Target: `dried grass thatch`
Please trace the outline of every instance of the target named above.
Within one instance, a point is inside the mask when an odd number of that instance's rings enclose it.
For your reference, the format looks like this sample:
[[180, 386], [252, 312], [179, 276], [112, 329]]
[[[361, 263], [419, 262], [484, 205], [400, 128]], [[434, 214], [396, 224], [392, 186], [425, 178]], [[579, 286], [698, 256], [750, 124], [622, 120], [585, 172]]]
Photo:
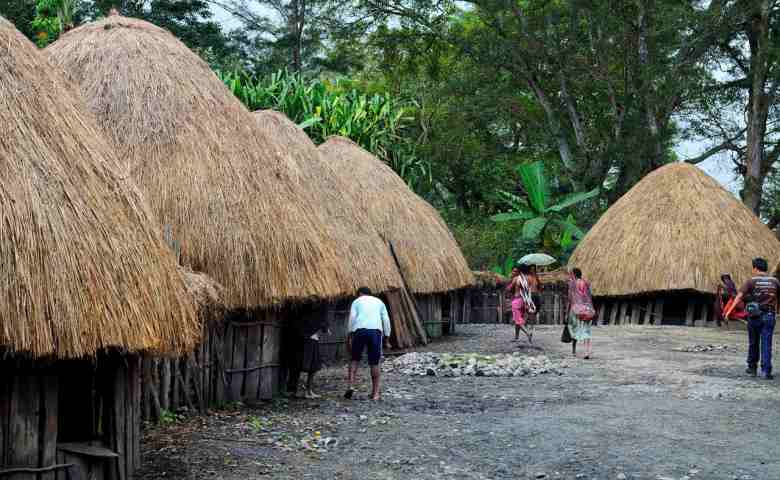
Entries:
[[211, 70], [208, 65], [170, 33], [147, 22], [112, 15], [103, 20], [73, 29], [46, 49], [53, 62], [64, 68], [83, 94], [162, 225], [170, 229], [182, 249], [182, 263], [195, 270], [206, 273], [225, 287], [225, 302], [229, 308], [276, 306], [290, 302], [333, 298], [352, 290], [337, 253], [338, 239], [329, 237], [317, 206], [307, 205], [295, 180], [297, 173], [258, 129], [255, 120]]
[[474, 278], [457, 243], [439, 214], [433, 207], [411, 191], [399, 176], [387, 165], [348, 139], [340, 137], [333, 137], [319, 147], [332, 167], [343, 179], [356, 203], [361, 206], [382, 237], [390, 244], [396, 256], [403, 276], [411, 292], [420, 294], [437, 293], [466, 287], [473, 284]]
[[547, 272], [539, 272], [538, 276], [540, 280], [543, 284], [549, 284], [566, 283], [569, 281], [570, 275], [567, 269], [562, 268]]
[[495, 288], [499, 288], [505, 286], [509, 283], [509, 279], [497, 273], [489, 271], [473, 271], [474, 281], [473, 286], [480, 289]]
[[226, 312], [224, 301], [224, 288], [210, 277], [205, 274], [196, 272], [180, 266], [179, 270], [189, 294], [196, 304], [198, 308], [198, 314], [201, 322], [206, 323], [217, 321], [223, 318]]
[[730, 272], [735, 280], [741, 282], [750, 275], [752, 257], [760, 256], [771, 259], [780, 258], [780, 243], [772, 232], [746, 207], [702, 170], [689, 164], [673, 163], [650, 173], [609, 209], [580, 243], [569, 262], [570, 267], [579, 267], [592, 285], [594, 294], [601, 296], [630, 296], [650, 292], [692, 290], [707, 293], [715, 293], [721, 273]]
[[353, 291], [362, 286], [367, 286], [377, 293], [402, 287], [402, 283], [396, 264], [386, 244], [369, 220], [347, 192], [348, 187], [321, 155], [316, 146], [302, 129], [280, 112], [267, 110], [253, 113], [258, 126], [270, 141], [276, 142], [276, 146], [292, 164], [299, 174], [298, 181], [309, 196], [307, 204], [317, 206], [326, 216], [330, 235], [338, 239], [338, 255], [347, 270]]
[[182, 353], [193, 346], [199, 333], [194, 308], [176, 268], [175, 259], [158, 234], [137, 190], [116, 172], [118, 162], [82, 102], [36, 48], [6, 20], [0, 17], [0, 214], [0, 344], [4, 349], [37, 357], [72, 358], [90, 356], [105, 348], [166, 353]]

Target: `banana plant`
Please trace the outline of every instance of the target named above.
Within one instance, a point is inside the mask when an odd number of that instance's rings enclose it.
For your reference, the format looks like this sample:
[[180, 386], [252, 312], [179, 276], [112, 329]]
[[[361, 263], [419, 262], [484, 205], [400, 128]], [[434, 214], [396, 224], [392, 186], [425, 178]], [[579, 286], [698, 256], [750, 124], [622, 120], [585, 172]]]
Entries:
[[576, 220], [572, 214], [565, 215], [564, 211], [587, 200], [594, 198], [599, 194], [599, 189], [595, 189], [588, 192], [579, 192], [571, 194], [559, 199], [554, 204], [550, 194], [549, 183], [544, 171], [544, 164], [540, 161], [518, 165], [517, 170], [525, 193], [524, 197], [504, 191], [498, 191], [499, 195], [505, 200], [509, 207], [509, 211], [494, 215], [490, 218], [495, 222], [522, 222], [522, 235], [524, 239], [543, 243], [545, 247], [552, 248], [557, 247], [564, 251], [571, 247], [577, 239], [583, 238], [584, 233], [576, 224]]

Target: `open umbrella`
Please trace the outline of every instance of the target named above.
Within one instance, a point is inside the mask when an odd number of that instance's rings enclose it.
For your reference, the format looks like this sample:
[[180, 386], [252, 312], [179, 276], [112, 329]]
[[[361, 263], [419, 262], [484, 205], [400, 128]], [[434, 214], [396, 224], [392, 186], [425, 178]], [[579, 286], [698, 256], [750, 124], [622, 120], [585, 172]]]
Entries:
[[517, 263], [520, 264], [532, 265], [541, 266], [547, 266], [557, 262], [555, 258], [549, 255], [542, 253], [534, 253], [523, 256]]

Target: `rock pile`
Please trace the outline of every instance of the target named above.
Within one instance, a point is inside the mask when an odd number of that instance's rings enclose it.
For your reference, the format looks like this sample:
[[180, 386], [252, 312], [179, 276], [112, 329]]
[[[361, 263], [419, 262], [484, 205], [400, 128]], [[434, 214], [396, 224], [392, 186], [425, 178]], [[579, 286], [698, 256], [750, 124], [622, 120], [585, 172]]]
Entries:
[[383, 370], [407, 375], [452, 377], [469, 376], [503, 377], [522, 376], [534, 376], [542, 374], [563, 374], [562, 369], [568, 366], [564, 363], [554, 362], [544, 355], [534, 356], [523, 355], [518, 352], [511, 354], [483, 355], [477, 354], [444, 354], [424, 352], [413, 352], [401, 356], [392, 361], [388, 361], [383, 364]]
[[719, 344], [711, 345], [693, 345], [682, 347], [677, 351], [692, 353], [720, 352], [727, 353], [736, 353], [739, 351], [738, 347], [734, 345]]

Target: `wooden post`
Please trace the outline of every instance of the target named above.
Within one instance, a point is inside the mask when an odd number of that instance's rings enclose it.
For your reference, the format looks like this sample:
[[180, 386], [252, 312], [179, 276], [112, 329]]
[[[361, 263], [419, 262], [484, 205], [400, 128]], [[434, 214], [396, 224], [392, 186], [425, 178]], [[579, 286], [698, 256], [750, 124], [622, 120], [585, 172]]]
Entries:
[[648, 300], [645, 309], [643, 317], [642, 324], [646, 325], [650, 325], [652, 324], [653, 316], [652, 318], [653, 312], [654, 303], [652, 300]]
[[613, 302], [610, 302], [611, 308], [609, 325], [615, 325], [617, 324], [617, 320], [620, 308], [620, 304], [615, 301], [611, 301]]
[[602, 325], [604, 322], [605, 316], [605, 312], [607, 304], [605, 303], [601, 303], [598, 307], [598, 316], [597, 325]]
[[662, 325], [663, 323], [664, 310], [665, 300], [664, 298], [660, 298], [660, 299], [656, 301], [654, 316], [654, 325]]
[[627, 307], [627, 303], [625, 302], [620, 302], [618, 318], [618, 325], [624, 325], [626, 322]]
[[704, 302], [701, 306], [701, 315], [699, 319], [695, 323], [696, 326], [703, 327], [707, 327], [709, 318], [709, 303]]
[[687, 304], [686, 318], [685, 322], [686, 326], [694, 326], [694, 317], [696, 302], [693, 298], [689, 298]]
[[633, 325], [638, 325], [640, 321], [640, 312], [641, 314], [640, 307], [640, 303], [637, 301], [632, 303], [632, 313], [630, 323]]
[[160, 359], [161, 366], [160, 385], [160, 398], [161, 408], [164, 410], [170, 410], [170, 396], [169, 396], [171, 384], [171, 376], [170, 359]]

